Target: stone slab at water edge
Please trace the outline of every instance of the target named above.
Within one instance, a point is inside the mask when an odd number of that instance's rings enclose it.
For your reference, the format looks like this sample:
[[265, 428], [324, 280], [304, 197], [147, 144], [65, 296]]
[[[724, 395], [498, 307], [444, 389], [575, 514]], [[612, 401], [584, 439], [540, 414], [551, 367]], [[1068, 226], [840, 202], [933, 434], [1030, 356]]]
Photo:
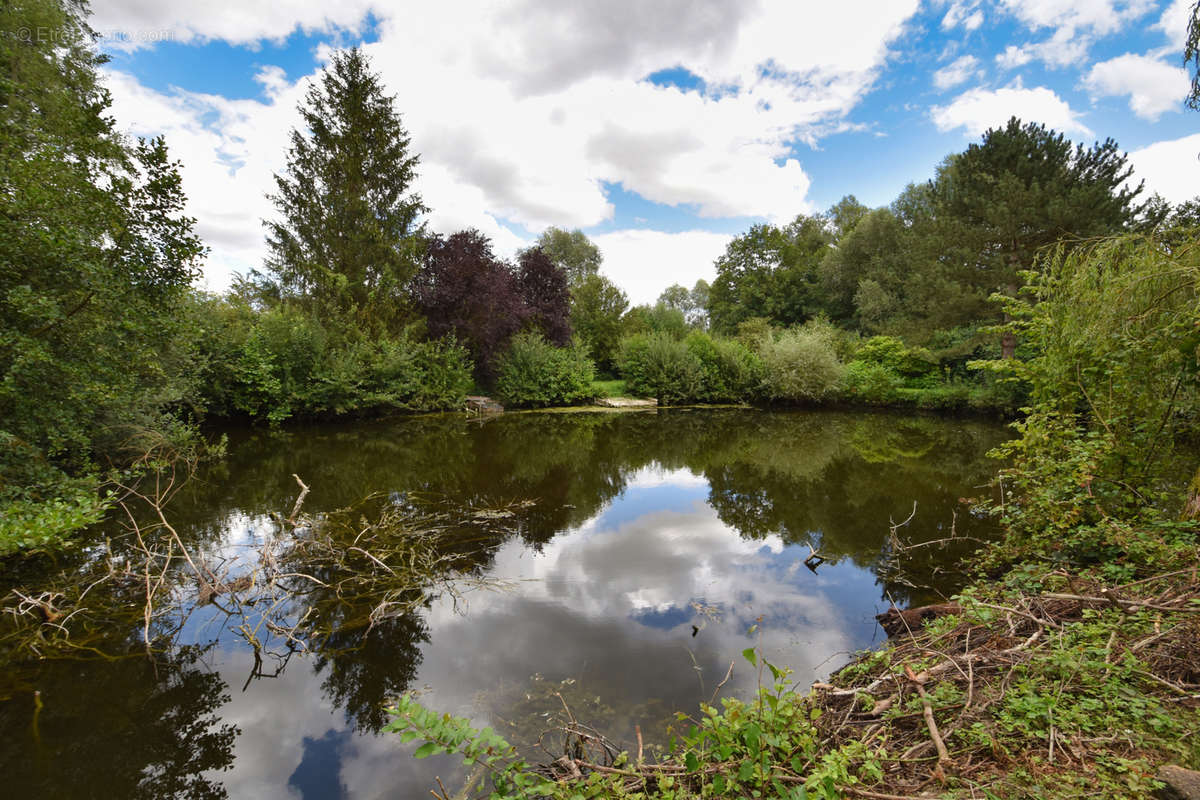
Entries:
[[596, 401], [597, 406], [612, 408], [644, 408], [657, 407], [658, 403], [656, 399], [615, 397], [616, 398], [601, 398]]

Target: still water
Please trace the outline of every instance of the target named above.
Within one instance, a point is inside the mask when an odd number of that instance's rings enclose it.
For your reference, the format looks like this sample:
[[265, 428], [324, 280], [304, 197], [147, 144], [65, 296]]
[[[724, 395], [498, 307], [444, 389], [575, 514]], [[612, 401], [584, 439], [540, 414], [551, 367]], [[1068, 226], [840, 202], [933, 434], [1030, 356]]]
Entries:
[[[890, 524], [913, 517], [899, 532], [906, 542], [992, 535], [988, 522], [972, 515], [964, 498], [979, 497], [996, 466], [984, 454], [1006, 436], [1002, 425], [886, 414], [682, 409], [658, 412], [517, 414], [481, 420], [446, 415], [337, 427], [230, 433], [228, 458], [208, 466], [172, 502], [167, 511], [184, 542], [211, 562], [253, 548], [279, 529], [271, 513], [287, 515], [298, 494], [293, 472], [312, 488], [303, 508], [313, 515], [350, 505], [375, 492], [397, 502], [434, 502], [450, 516], [503, 507], [495, 525], [463, 532], [449, 591], [433, 591], [416, 610], [369, 621], [352, 599], [327, 606], [331, 632], [304, 651], [256, 664], [253, 650], [227, 619], [203, 607], [180, 622], [168, 651], [152, 659], [144, 654], [138, 590], [110, 580], [94, 591], [112, 593], [130, 614], [87, 612], [71, 659], [5, 655], [0, 705], [0, 771], [10, 797], [372, 798], [425, 796], [434, 778], [462, 781], [453, 758], [414, 760], [396, 735], [382, 732], [389, 698], [416, 689], [426, 705], [470, 717], [529, 747], [569, 706], [574, 716], [627, 746], [639, 725], [648, 743], [665, 741], [672, 714], [709, 700], [734, 663], [722, 696], [752, 693], [757, 678], [739, 653], [753, 645], [807, 686], [881, 638], [873, 617], [890, 603], [924, 602], [955, 590], [971, 543], [915, 549], [903, 577], [886, 569]], [[41, 570], [64, 575], [101, 551], [83, 548]], [[6, 588], [35, 586], [37, 571], [12, 578]], [[803, 564], [812, 550], [827, 560], [813, 572]]]

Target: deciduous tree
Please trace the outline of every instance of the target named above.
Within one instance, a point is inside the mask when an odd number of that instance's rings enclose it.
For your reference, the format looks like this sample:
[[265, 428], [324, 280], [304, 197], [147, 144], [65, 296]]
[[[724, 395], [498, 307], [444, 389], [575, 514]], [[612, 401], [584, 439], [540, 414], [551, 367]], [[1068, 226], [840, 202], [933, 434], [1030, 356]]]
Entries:
[[413, 300], [426, 318], [429, 333], [434, 337], [453, 335], [469, 349], [475, 361], [477, 377], [485, 381], [493, 378], [496, 359], [504, 350], [509, 340], [526, 322], [527, 310], [512, 268], [494, 256], [489, 238], [477, 230], [467, 230], [447, 237], [433, 236], [427, 242], [422, 266], [412, 283]]
[[603, 259], [599, 248], [579, 229], [568, 231], [555, 227], [545, 229], [535, 244], [542, 249], [555, 265], [565, 272], [569, 286], [573, 288], [579, 285], [589, 276], [597, 274]]

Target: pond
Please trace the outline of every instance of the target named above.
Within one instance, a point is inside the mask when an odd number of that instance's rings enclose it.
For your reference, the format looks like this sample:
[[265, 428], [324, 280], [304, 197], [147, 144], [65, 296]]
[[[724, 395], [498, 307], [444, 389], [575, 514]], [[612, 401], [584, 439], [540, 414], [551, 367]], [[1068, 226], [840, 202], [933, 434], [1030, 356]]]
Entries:
[[[208, 563], [227, 563], [231, 553], [259, 552], [297, 501], [296, 474], [311, 488], [302, 509], [316, 516], [378, 495], [359, 515], [382, 507], [437, 508], [447, 572], [419, 600], [396, 613], [376, 614], [362, 596], [324, 597], [319, 608], [327, 633], [296, 647], [256, 653], [236, 620], [196, 601], [181, 578], [173, 595], [180, 608], [155, 618], [154, 626], [177, 623], [154, 659], [146, 656], [137, 575], [105, 581], [90, 594], [67, 658], [6, 633], [0, 718], [0, 765], [11, 797], [166, 797], [341, 798], [426, 796], [435, 776], [461, 783], [463, 776], [449, 756], [416, 761], [397, 735], [382, 732], [388, 699], [414, 689], [427, 706], [464, 715], [529, 748], [567, 712], [627, 747], [640, 729], [648, 746], [666, 743], [673, 714], [720, 695], [746, 697], [758, 676], [739, 654], [753, 646], [806, 687], [882, 637], [873, 617], [890, 605], [934, 600], [960, 586], [965, 558], [993, 529], [969, 509], [997, 468], [984, 454], [1008, 435], [1001, 424], [898, 415], [737, 409], [681, 409], [643, 412], [510, 414], [481, 420], [449, 415], [335, 426], [230, 433], [228, 457], [205, 467], [167, 506], [167, 516], [191, 552]], [[31, 593], [39, 581], [114, 560], [98, 545], [114, 528], [53, 563], [10, 577], [6, 588]], [[953, 541], [909, 550], [902, 572], [894, 569], [891, 526], [912, 517], [896, 530], [901, 542]], [[122, 613], [97, 613], [103, 593]], [[813, 551], [826, 560], [813, 571], [804, 562]]]

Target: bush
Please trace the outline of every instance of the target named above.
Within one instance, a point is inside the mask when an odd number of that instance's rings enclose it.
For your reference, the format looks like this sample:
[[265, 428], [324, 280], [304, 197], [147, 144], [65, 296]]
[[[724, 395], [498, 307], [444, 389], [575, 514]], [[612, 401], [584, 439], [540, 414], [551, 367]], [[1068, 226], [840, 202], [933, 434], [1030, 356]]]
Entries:
[[678, 403], [700, 397], [703, 389], [703, 366], [684, 341], [680, 341], [665, 333], [637, 334], [622, 340], [618, 361], [621, 374], [632, 394], [654, 397], [662, 404]]
[[925, 348], [909, 348], [899, 339], [888, 336], [875, 336], [863, 343], [855, 354], [855, 360], [871, 364], [877, 364], [904, 378], [918, 378], [938, 375], [938, 364], [936, 358]]
[[319, 417], [387, 410], [441, 410], [461, 407], [471, 383], [471, 360], [466, 350], [452, 340], [421, 342], [405, 336], [389, 339], [350, 339], [333, 335], [314, 318], [294, 310], [278, 309], [257, 313], [228, 304], [215, 304], [202, 312], [212, 324], [201, 344], [205, 375], [197, 405], [218, 416], [245, 415], [275, 424], [291, 417]]
[[829, 339], [819, 331], [794, 329], [784, 333], [778, 339], [762, 341], [760, 354], [765, 370], [763, 385], [765, 397], [776, 401], [807, 402], [820, 401], [834, 393], [845, 371]]
[[842, 390], [848, 399], [873, 404], [889, 404], [897, 402], [900, 398], [904, 381], [898, 374], [880, 364], [861, 361], [855, 361], [847, 365], [841, 385]]
[[700, 371], [700, 382], [695, 399], [704, 402], [736, 402], [750, 399], [757, 394], [764, 374], [764, 367], [758, 355], [736, 340], [718, 338], [702, 332], [693, 332], [685, 341], [688, 352], [697, 360]]
[[508, 350], [499, 362], [496, 389], [497, 395], [506, 405], [536, 407], [567, 405], [591, 398], [595, 368], [583, 344], [578, 339], [567, 348], [555, 347], [537, 333], [522, 333], [513, 337]]

